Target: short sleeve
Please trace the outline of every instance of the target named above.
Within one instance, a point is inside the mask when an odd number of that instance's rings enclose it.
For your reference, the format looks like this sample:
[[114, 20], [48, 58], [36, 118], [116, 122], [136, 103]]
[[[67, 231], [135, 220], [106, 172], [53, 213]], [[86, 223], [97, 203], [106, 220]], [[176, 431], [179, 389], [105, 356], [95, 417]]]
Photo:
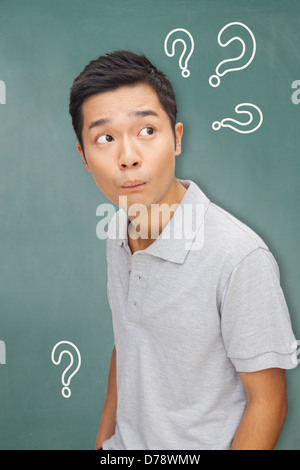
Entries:
[[228, 355], [238, 372], [250, 372], [275, 367], [286, 369], [291, 369], [297, 366], [295, 355], [296, 340], [292, 330], [291, 321], [286, 301], [280, 283], [280, 275], [277, 263], [271, 252], [264, 248], [257, 248], [243, 258], [233, 270], [223, 290], [221, 305], [221, 325], [224, 344]]

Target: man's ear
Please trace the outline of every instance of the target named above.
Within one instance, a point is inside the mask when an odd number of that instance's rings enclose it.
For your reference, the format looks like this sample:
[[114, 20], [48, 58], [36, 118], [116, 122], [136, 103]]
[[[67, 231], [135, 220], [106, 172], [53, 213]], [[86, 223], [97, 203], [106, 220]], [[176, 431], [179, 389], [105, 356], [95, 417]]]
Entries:
[[176, 123], [175, 128], [176, 142], [175, 155], [180, 155], [181, 153], [181, 141], [183, 133], [183, 124], [179, 122], [180, 123]]
[[82, 161], [85, 166], [85, 167], [88, 172], [92, 172], [91, 171], [85, 158], [83, 150], [79, 142], [77, 142], [76, 145], [78, 151], [82, 159]]

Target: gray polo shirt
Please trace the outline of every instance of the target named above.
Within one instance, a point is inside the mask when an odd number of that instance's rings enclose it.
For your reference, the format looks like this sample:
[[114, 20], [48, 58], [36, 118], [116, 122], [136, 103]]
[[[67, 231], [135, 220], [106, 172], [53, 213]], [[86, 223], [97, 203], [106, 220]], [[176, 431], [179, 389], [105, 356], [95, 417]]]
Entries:
[[103, 449], [170, 450], [229, 449], [246, 404], [246, 397], [238, 372], [249, 372], [274, 367], [290, 369], [295, 367], [295, 339], [291, 326], [289, 313], [281, 286], [278, 265], [268, 247], [261, 238], [246, 225], [209, 200], [197, 185], [189, 180], [179, 180], [187, 190], [172, 218], [156, 240], [147, 248], [131, 254], [127, 234], [128, 217], [122, 208], [111, 219], [106, 245], [108, 276], [107, 291], [112, 314], [115, 347], [117, 352], [117, 385], [118, 401], [115, 434], [103, 443]]

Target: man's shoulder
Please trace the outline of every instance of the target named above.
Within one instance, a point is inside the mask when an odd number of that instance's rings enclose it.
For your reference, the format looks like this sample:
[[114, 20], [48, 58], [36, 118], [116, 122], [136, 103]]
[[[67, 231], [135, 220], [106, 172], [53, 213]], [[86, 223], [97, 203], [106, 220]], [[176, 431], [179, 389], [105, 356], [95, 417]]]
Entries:
[[[224, 254], [228, 260], [228, 255], [238, 259], [240, 257], [260, 247], [265, 249], [269, 249], [265, 242], [257, 232], [249, 225], [237, 216], [210, 200], [197, 184], [191, 181], [190, 192], [190, 198], [193, 198], [193, 202], [199, 203], [204, 206], [204, 222], [203, 226], [204, 240], [203, 248], [209, 249], [209, 254], [216, 255], [217, 258]], [[200, 230], [198, 237], [203, 236]]]
[[211, 202], [207, 211], [205, 220], [206, 226], [205, 234], [209, 237], [216, 251], [218, 251], [218, 249], [225, 254], [238, 258], [246, 255], [257, 248], [263, 248], [268, 250], [269, 248], [265, 242], [257, 232], [244, 222], [226, 210], [216, 204]]

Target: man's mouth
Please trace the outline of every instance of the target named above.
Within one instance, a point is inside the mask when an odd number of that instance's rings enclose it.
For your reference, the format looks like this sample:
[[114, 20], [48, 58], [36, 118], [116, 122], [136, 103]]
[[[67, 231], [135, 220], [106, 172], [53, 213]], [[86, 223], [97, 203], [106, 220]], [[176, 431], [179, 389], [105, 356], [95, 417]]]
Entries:
[[135, 180], [133, 181], [129, 181], [125, 183], [122, 186], [123, 189], [128, 190], [140, 189], [144, 187], [146, 184], [146, 183], [141, 181]]

